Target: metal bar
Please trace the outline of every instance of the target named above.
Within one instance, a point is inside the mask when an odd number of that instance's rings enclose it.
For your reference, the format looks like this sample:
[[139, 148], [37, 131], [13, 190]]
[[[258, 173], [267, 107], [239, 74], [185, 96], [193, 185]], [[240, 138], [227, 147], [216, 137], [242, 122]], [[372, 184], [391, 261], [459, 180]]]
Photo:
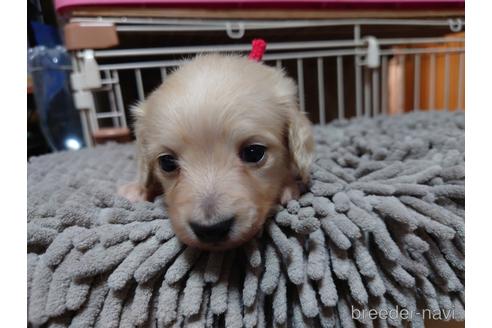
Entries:
[[[88, 91], [90, 95], [90, 99], [88, 111], [85, 112], [85, 116], [88, 121], [88, 126], [90, 131], [93, 132], [98, 129], [99, 129], [99, 125], [97, 120], [95, 116], [96, 112], [95, 100], [94, 99], [94, 94], [92, 90], [85, 90]], [[79, 68], [81, 69], [81, 73], [85, 73], [85, 66], [82, 60], [79, 59]]]
[[443, 98], [444, 96], [444, 108], [445, 110], [449, 110], [449, 91], [450, 85], [449, 76], [450, 74], [449, 70], [450, 62], [449, 54], [445, 54], [444, 61], [444, 87], [443, 94], [444, 92]]
[[413, 109], [415, 110], [420, 109], [420, 83], [421, 63], [421, 59], [420, 55], [415, 55], [414, 60], [414, 94]]
[[372, 90], [373, 110], [373, 115], [376, 115], [380, 113], [379, 104], [379, 69], [376, 68], [372, 70]]
[[[278, 54], [268, 54], [263, 57], [264, 61], [271, 60], [285, 60], [290, 59], [326, 57], [347, 56], [356, 56], [355, 64], [356, 76], [356, 90], [357, 88], [357, 75], [360, 74], [360, 66], [358, 74], [357, 69], [357, 62], [360, 62], [360, 57], [366, 54], [365, 49], [352, 49], [350, 50], [334, 50], [303, 52], [298, 52]], [[169, 60], [167, 61], [154, 61], [130, 63], [98, 65], [101, 70], [123, 70], [141, 68], [175, 67], [184, 63], [186, 61], [180, 60]], [[413, 49], [413, 52], [405, 51], [381, 51], [381, 55], [406, 54], [443, 53], [464, 52], [464, 48], [458, 48], [453, 50], [452, 48], [444, 49], [439, 49], [429, 49], [425, 50]]]
[[[134, 26], [130, 25], [122, 26], [121, 25], [116, 27], [117, 32], [182, 32], [205, 31], [226, 31], [226, 27], [220, 26], [169, 26], [147, 25]], [[256, 29], [251, 27], [248, 29]]]
[[311, 51], [299, 52], [282, 53], [274, 54], [267, 54], [262, 58], [265, 60], [284, 60], [302, 58], [310, 58], [325, 57], [348, 56], [352, 56], [357, 54], [360, 55], [365, 55], [367, 51], [360, 49], [361, 50], [351, 49], [342, 49], [340, 50]]
[[305, 104], [304, 83], [304, 77], [303, 64], [303, 60], [301, 59], [297, 59], [297, 73], [298, 85], [299, 101], [300, 109], [303, 113], [305, 110]]
[[386, 38], [378, 39], [378, 44], [388, 46], [396, 45], [419, 44], [434, 44], [438, 43], [459, 42], [465, 42], [465, 38], [455, 38], [435, 37], [431, 37], [425, 38]]
[[342, 119], [345, 117], [344, 110], [345, 108], [344, 103], [344, 99], [343, 78], [343, 57], [339, 56], [337, 58], [337, 81], [338, 113], [338, 119]]
[[399, 55], [400, 66], [402, 69], [401, 85], [401, 89], [399, 101], [399, 109], [401, 113], [405, 113], [405, 103], [406, 83], [406, 57], [405, 55], [401, 55], [400, 57]]
[[453, 48], [430, 48], [396, 49], [385, 49], [380, 51], [381, 56], [382, 55], [398, 55], [411, 54], [409, 55], [415, 54], [444, 53], [464, 53], [466, 48], [462, 47], [455, 47]]
[[280, 60], [276, 60], [276, 67], [277, 69], [281, 69], [282, 67], [282, 61]]
[[145, 96], [142, 78], [140, 69], [135, 69], [134, 74], [135, 72], [135, 76], [137, 88], [137, 92], [139, 100], [142, 101], [144, 100]]
[[88, 116], [88, 109], [80, 109], [79, 112], [82, 128], [84, 140], [86, 144], [89, 148], [93, 147], [93, 140], [90, 131]]
[[[299, 52], [276, 54], [268, 54], [263, 57], [263, 61], [279, 60], [300, 59], [326, 57], [365, 55], [366, 51], [362, 49], [352, 49], [348, 50], [335, 50], [304, 52]], [[170, 60], [168, 61], [157, 61], [135, 62], [116, 64], [109, 64], [99, 65], [100, 70], [124, 70], [142, 68], [140, 69], [147, 68], [172, 67], [180, 66], [188, 60]]]
[[[215, 26], [211, 25], [191, 26], [181, 25], [160, 25], [142, 24], [140, 25], [117, 25], [115, 29], [119, 32], [182, 32], [205, 31], [228, 31], [229, 27], [226, 25], [219, 25]], [[228, 24], [242, 24], [245, 30], [277, 29], [294, 28], [316, 27], [331, 26], [341, 26], [354, 25], [352, 24], [343, 24], [339, 23], [331, 24], [327, 23], [317, 24], [293, 24], [287, 25], [279, 23], [266, 25], [259, 25], [247, 24], [247, 21], [233, 22], [229, 21]], [[395, 25], [393, 24], [377, 24], [380, 25]], [[413, 24], [414, 26], [418, 26], [420, 24]], [[367, 25], [362, 23], [358, 22], [361, 25]], [[433, 25], [437, 27], [442, 25]]]
[[[357, 54], [354, 58], [355, 81], [355, 98], [356, 116], [358, 117], [362, 116], [362, 73], [360, 64], [361, 58]], [[360, 42], [360, 25], [355, 25], [353, 32], [354, 36], [354, 40], [356, 43]]]
[[87, 113], [90, 122], [91, 130], [94, 131], [98, 129], [99, 129], [99, 122], [97, 121], [96, 114], [96, 110], [94, 102], [93, 104]]
[[465, 59], [464, 54], [460, 54], [459, 59], [459, 68], [458, 89], [458, 96], [456, 109], [459, 109], [464, 110], [465, 106], [463, 101], [464, 89], [464, 69]]
[[[92, 137], [90, 131], [88, 119], [86, 114], [87, 110], [88, 109], [78, 109], [78, 111], [81, 123], [83, 136], [85, 143], [89, 149], [93, 146], [93, 142]], [[79, 59], [77, 58], [75, 54], [71, 53], [71, 57], [72, 69], [75, 72], [80, 73]], [[74, 95], [75, 91], [74, 93], [72, 89], [72, 94]]]
[[371, 85], [369, 68], [365, 68], [363, 73], [364, 79], [364, 116], [366, 117], [370, 117], [371, 115]]
[[435, 75], [436, 57], [435, 53], [430, 55], [429, 80], [429, 109], [434, 110], [435, 108], [435, 84], [436, 82]]
[[[116, 106], [116, 100], [115, 98], [113, 84], [110, 84], [109, 87], [108, 93], [109, 107], [113, 113], [117, 113], [118, 112], [118, 108]], [[120, 122], [118, 118], [117, 117], [113, 117], [113, 126], [120, 126]], [[111, 78], [111, 74], [109, 71], [105, 71], [108, 79], [112, 80]]]
[[[195, 53], [218, 52], [245, 52], [251, 49], [251, 44], [239, 44], [237, 45], [222, 45], [200, 46], [172, 47], [145, 48], [131, 49], [99, 50], [94, 51], [95, 58], [116, 57], [139, 56], [176, 55]], [[268, 52], [277, 51], [291, 50], [293, 49], [304, 50], [324, 48], [350, 48], [356, 46], [362, 46], [365, 44], [361, 41], [355, 42], [352, 40], [345, 41], [324, 41], [272, 43], [268, 45]], [[83, 54], [81, 51], [76, 53], [79, 58], [83, 58]]]
[[[141, 48], [133, 49], [96, 50], [94, 54], [96, 58], [113, 57], [140, 56], [174, 55], [183, 54], [213, 52], [221, 52], [250, 51], [251, 44], [223, 45], [197, 46], [175, 47]], [[335, 48], [364, 46], [364, 42], [361, 40], [356, 41], [352, 40], [342, 40], [338, 41], [322, 41], [300, 42], [292, 42], [272, 43], [268, 45], [269, 52], [281, 50], [303, 49], [330, 48]], [[433, 38], [381, 39], [378, 40], [379, 44], [387, 46], [405, 44], [430, 44], [454, 42], [464, 42], [465, 38]], [[76, 56], [83, 57], [82, 52], [78, 52]]]
[[[150, 17], [146, 18], [124, 17], [111, 17], [100, 16], [96, 17], [75, 17], [70, 19], [70, 22], [77, 22], [100, 26], [102, 24], [112, 23], [130, 25], [140, 24], [171, 25], [184, 26], [188, 25], [193, 26], [199, 26], [200, 28], [221, 26], [225, 27], [227, 23], [231, 24], [243, 23], [248, 29], [257, 28], [288, 28], [318, 26], [342, 26], [359, 24], [360, 25], [386, 25], [409, 26], [449, 26], [449, 19], [436, 19], [432, 20], [418, 19], [376, 19], [372, 18], [366, 19], [344, 19], [296, 20], [246, 20], [234, 19], [230, 20], [204, 19], [183, 19], [161, 18]], [[466, 25], [464, 17], [458, 17], [462, 26]]]
[[122, 94], [121, 89], [119, 75], [118, 71], [113, 71], [113, 78], [119, 82], [115, 83], [116, 98], [118, 109], [118, 110], [121, 114], [120, 119], [120, 126], [123, 127], [127, 127], [127, 123], [126, 120], [124, 103]]
[[122, 115], [120, 114], [122, 113], [114, 112], [104, 112], [100, 113], [96, 113], [96, 117], [99, 119], [110, 118], [117, 118]]
[[[286, 60], [290, 59], [326, 57], [347, 56], [356, 56], [355, 65], [360, 61], [360, 57], [366, 54], [365, 49], [351, 49], [349, 50], [336, 50], [301, 52], [297, 52], [277, 54], [268, 54], [264, 56], [264, 61], [275, 60]], [[176, 67], [187, 61], [181, 60], [170, 60], [168, 61], [158, 61], [136, 62], [117, 64], [105, 64], [99, 66], [101, 70], [124, 70], [140, 68]], [[410, 51], [403, 49], [397, 51], [389, 51], [381, 50], [381, 55], [408, 54], [443, 53], [457, 53], [464, 52], [464, 48], [432, 49], [413, 49]], [[357, 75], [361, 72], [357, 73], [357, 66], [355, 66], [356, 72], [356, 85], [357, 83]]]
[[102, 80], [101, 78], [101, 84], [103, 85], [107, 85], [105, 86], [113, 84], [115, 81], [113, 79], [109, 78], [103, 78]]
[[381, 66], [382, 70], [381, 74], [382, 74], [381, 80], [382, 86], [382, 92], [381, 99], [382, 97], [381, 106], [381, 111], [383, 114], [387, 114], [388, 112], [387, 106], [388, 102], [388, 61], [387, 56], [382, 56], [382, 62]]
[[170, 60], [168, 61], [155, 61], [137, 62], [133, 62], [114, 64], [105, 64], [99, 65], [99, 68], [103, 70], [105, 69], [114, 70], [133, 70], [139, 68], [143, 69], [146, 68], [157, 68], [164, 67], [169, 68], [178, 66], [186, 62], [185, 60]]
[[167, 77], [167, 69], [165, 67], [161, 67], [160, 70], [161, 78], [161, 82], [164, 82]]
[[326, 124], [325, 113], [325, 102], [324, 81], [323, 59], [318, 57], [317, 61], [317, 74], [318, 80], [319, 110], [319, 116], [321, 126]]

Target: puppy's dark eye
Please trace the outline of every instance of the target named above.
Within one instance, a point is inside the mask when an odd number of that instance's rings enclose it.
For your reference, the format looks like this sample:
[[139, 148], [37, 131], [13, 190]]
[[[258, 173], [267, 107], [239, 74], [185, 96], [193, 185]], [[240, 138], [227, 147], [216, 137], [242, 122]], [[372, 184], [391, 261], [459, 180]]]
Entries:
[[175, 171], [178, 167], [177, 161], [175, 157], [171, 155], [167, 154], [165, 155], [160, 155], [158, 159], [160, 167], [163, 171], [167, 172], [171, 172]]
[[241, 149], [240, 153], [240, 157], [242, 161], [249, 163], [257, 163], [261, 161], [264, 157], [266, 149], [266, 147], [262, 145], [258, 144], [252, 144], [246, 146]]

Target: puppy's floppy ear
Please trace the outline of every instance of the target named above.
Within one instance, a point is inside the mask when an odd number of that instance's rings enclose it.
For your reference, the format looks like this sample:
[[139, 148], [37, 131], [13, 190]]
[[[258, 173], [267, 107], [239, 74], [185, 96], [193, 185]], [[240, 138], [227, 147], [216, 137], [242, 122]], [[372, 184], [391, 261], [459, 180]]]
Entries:
[[308, 183], [310, 179], [310, 169], [313, 159], [314, 145], [314, 141], [311, 123], [306, 116], [305, 113], [300, 111], [297, 107], [289, 109], [288, 128], [288, 145], [291, 159], [293, 163], [293, 167], [295, 174], [299, 176], [304, 184]]
[[131, 108], [131, 112], [134, 118], [134, 124], [136, 140], [138, 164], [138, 175], [137, 177], [139, 186], [145, 189], [149, 196], [153, 194], [158, 193], [159, 185], [153, 174], [153, 166], [151, 162], [149, 162], [147, 154], [147, 142], [144, 128], [145, 112], [146, 102], [142, 102]]
[[304, 184], [308, 183], [310, 179], [310, 169], [313, 158], [314, 146], [314, 138], [311, 123], [304, 112], [300, 111], [297, 100], [297, 90], [296, 83], [290, 78], [286, 77], [283, 71], [277, 73], [281, 75], [276, 86], [276, 93], [279, 98], [280, 104], [287, 112], [287, 141], [293, 173], [295, 178], [299, 177]]

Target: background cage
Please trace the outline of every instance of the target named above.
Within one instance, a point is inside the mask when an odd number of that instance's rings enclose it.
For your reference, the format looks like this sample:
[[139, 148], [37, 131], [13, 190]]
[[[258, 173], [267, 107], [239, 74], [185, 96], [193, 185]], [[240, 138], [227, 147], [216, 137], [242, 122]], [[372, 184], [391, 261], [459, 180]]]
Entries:
[[250, 41], [257, 36], [269, 41], [264, 59], [266, 64], [282, 68], [297, 82], [300, 108], [306, 112], [314, 123], [325, 124], [331, 120], [382, 114], [396, 114], [416, 110], [464, 110], [464, 17], [429, 19], [331, 19], [309, 20], [249, 20], [177, 19], [142, 17], [78, 17], [70, 18], [69, 23], [85, 27], [113, 27], [120, 41], [114, 49], [77, 49], [72, 51], [73, 72], [72, 85], [76, 107], [80, 110], [86, 144], [91, 145], [111, 134], [130, 136], [129, 108], [143, 99], [163, 81], [180, 64], [197, 54], [213, 52], [246, 54], [250, 49]]

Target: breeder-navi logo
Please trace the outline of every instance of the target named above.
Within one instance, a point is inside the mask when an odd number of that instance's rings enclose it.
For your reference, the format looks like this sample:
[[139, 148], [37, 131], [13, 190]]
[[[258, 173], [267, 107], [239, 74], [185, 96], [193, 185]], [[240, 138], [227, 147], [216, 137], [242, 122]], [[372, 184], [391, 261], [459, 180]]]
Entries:
[[352, 319], [360, 320], [361, 319], [367, 319], [367, 318], [372, 320], [379, 319], [385, 320], [389, 318], [391, 319], [412, 320], [415, 315], [420, 316], [424, 319], [443, 320], [450, 320], [454, 319], [454, 309], [446, 310], [438, 310], [422, 309], [420, 312], [411, 310], [404, 308], [400, 308], [398, 305], [394, 308], [389, 310], [385, 309], [362, 309], [362, 310], [354, 308], [354, 306], [351, 307], [351, 311]]

